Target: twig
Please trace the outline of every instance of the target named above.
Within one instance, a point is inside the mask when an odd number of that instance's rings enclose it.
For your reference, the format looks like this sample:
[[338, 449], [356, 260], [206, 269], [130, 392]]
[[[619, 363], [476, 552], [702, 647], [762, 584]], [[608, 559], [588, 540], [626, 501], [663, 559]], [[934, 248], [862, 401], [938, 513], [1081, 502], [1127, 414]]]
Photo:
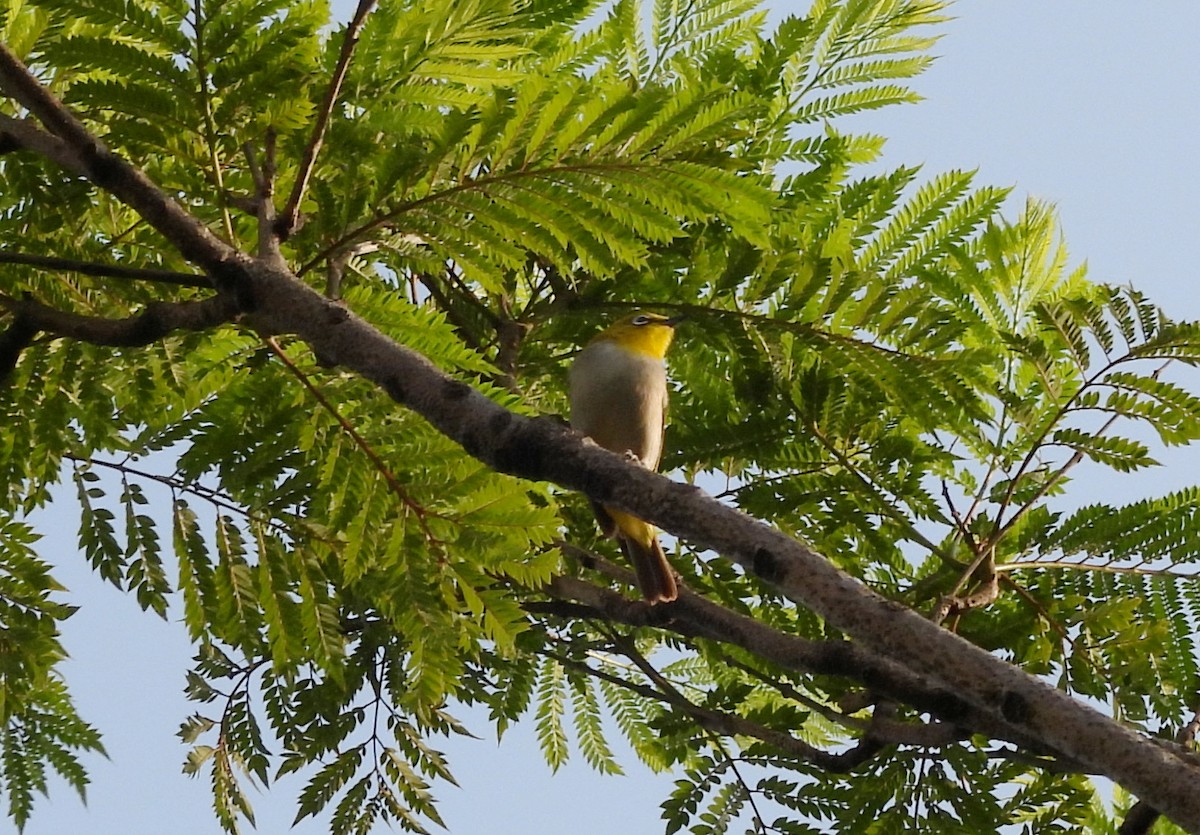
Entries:
[[1067, 560], [1029, 560], [996, 565], [995, 570], [1000, 573], [1008, 573], [1028, 569], [1071, 569], [1079, 571], [1170, 577], [1180, 579], [1195, 579], [1200, 573], [1189, 573], [1164, 569], [1159, 569], [1142, 566], [1123, 566], [1111, 564], [1095, 564], [1084, 562], [1074, 562]]
[[373, 253], [380, 248], [376, 242], [365, 241], [350, 246], [330, 258], [327, 265], [326, 297], [334, 301], [342, 299], [342, 286], [345, 272], [353, 258], [362, 255]]
[[136, 280], [203, 289], [212, 289], [212, 283], [203, 274], [184, 273], [160, 269], [124, 266], [113, 264], [105, 264], [51, 256], [46, 256], [0, 250], [0, 263], [4, 263], [35, 267], [39, 269], [72, 272], [98, 277]]
[[[952, 515], [958, 532], [975, 557], [963, 571], [951, 592], [941, 597], [929, 617], [933, 623], [940, 624], [951, 614], [958, 614], [966, 610], [985, 606], [995, 601], [999, 593], [998, 576], [995, 567], [994, 549], [988, 544], [981, 546], [975, 539], [968, 526], [968, 520], [960, 515], [950, 495], [947, 483], [943, 480], [941, 484], [943, 498]], [[987, 572], [981, 586], [975, 593], [965, 596], [959, 594], [966, 584], [980, 567], [986, 564]]]
[[[969, 609], [982, 607], [994, 602], [999, 592], [998, 576], [994, 566], [994, 552], [988, 547], [978, 552], [972, 561], [962, 573], [951, 592], [942, 596], [929, 618], [934, 624], [941, 624], [948, 615], [960, 613]], [[979, 590], [970, 595], [959, 596], [960, 592], [980, 567], [987, 565], [987, 573]]]
[[957, 528], [973, 554], [978, 554], [980, 549], [969, 527], [969, 518], [960, 514], [950, 494], [949, 487], [946, 481], [941, 479], [941, 490], [943, 498], [951, 514]]
[[435, 279], [427, 274], [421, 273], [417, 277], [420, 282], [427, 290], [441, 311], [446, 315], [447, 319], [455, 328], [459, 336], [468, 346], [477, 351], [481, 351], [483, 347], [470, 324], [459, 312], [450, 298]]
[[274, 129], [268, 129], [265, 138], [264, 162], [260, 167], [253, 145], [248, 142], [243, 145], [243, 149], [251, 176], [255, 184], [254, 212], [258, 221], [258, 257], [282, 268], [285, 264], [275, 232], [276, 214], [274, 203], [274, 190], [276, 135]]
[[831, 754], [785, 732], [759, 725], [736, 714], [720, 712], [694, 704], [675, 688], [636, 648], [628, 637], [617, 636], [617, 648], [639, 668], [663, 695], [667, 702], [695, 720], [703, 729], [727, 736], [745, 735], [758, 739], [788, 754], [802, 759], [832, 773], [847, 773], [876, 755], [885, 745], [867, 736], [860, 739], [857, 745], [843, 752]]
[[445, 518], [432, 513], [411, 497], [372, 446], [361, 436], [350, 422], [341, 414], [337, 408], [290, 358], [271, 336], [264, 340], [272, 351], [349, 436], [357, 447], [365, 454], [374, 468], [383, 478], [389, 489], [414, 515], [418, 524], [426, 538], [432, 545], [441, 543], [428, 526], [427, 517]]
[[766, 823], [759, 808], [752, 789], [747, 781], [743, 776], [737, 764], [737, 758], [733, 756], [727, 751], [721, 738], [709, 730], [710, 742], [726, 761], [751, 808], [752, 818], [756, 831], [765, 835], [767, 831]]
[[[1026, 749], [1066, 759], [1040, 738], [976, 708], [934, 680], [913, 673], [910, 669], [875, 655], [859, 645], [839, 640], [817, 641], [781, 633], [748, 616], [736, 613], [681, 587], [680, 598], [668, 605], [647, 605], [577, 578], [556, 577], [545, 590], [555, 598], [577, 601], [594, 609], [592, 617], [632, 626], [665, 628], [684, 636], [705, 638], [737, 646], [764, 660], [792, 671], [815, 675], [831, 675], [854, 681], [892, 700], [909, 705], [943, 719], [945, 724], [940, 734], [952, 735], [961, 727], [1006, 740]], [[914, 740], [915, 729], [905, 730], [879, 725], [880, 736], [895, 731], [896, 737], [887, 737], [889, 742], [923, 745], [948, 744], [949, 738]], [[591, 567], [632, 582], [632, 574], [592, 554]], [[590, 554], [575, 547], [571, 553]]]
[[517, 364], [522, 344], [534, 326], [514, 319], [505, 299], [501, 299], [501, 305], [505, 315], [496, 323], [497, 343], [496, 366], [499, 371], [496, 383], [511, 391], [518, 391], [517, 376]]
[[190, 483], [181, 479], [147, 471], [127, 464], [77, 456], [68, 452], [62, 457], [79, 465], [109, 469], [120, 473], [123, 478], [130, 476], [154, 482], [170, 490], [174, 498], [176, 492], [190, 495], [208, 503], [218, 511], [235, 513], [252, 523], [274, 529], [280, 533], [296, 539], [297, 529], [302, 529], [307, 538], [329, 544], [335, 544], [334, 540], [313, 531], [301, 517], [293, 517], [296, 528], [288, 527], [277, 520], [260, 516], [254, 511], [240, 505], [235, 498], [198, 483]]
[[226, 199], [226, 191], [215, 120], [213, 98], [206, 49], [205, 37], [207, 22], [204, 16], [205, 7], [200, 0], [193, 0], [192, 7], [195, 52], [191, 57], [198, 76], [198, 85], [203, 117], [202, 134], [205, 140], [212, 169], [211, 173], [215, 184], [227, 241], [232, 245], [237, 245], [231, 214]]
[[344, 34], [340, 54], [324, 98], [314, 123], [312, 134], [304, 151], [295, 182], [287, 203], [274, 225], [273, 231], [276, 242], [285, 240], [296, 230], [299, 220], [299, 207], [304, 197], [334, 109], [352, 57], [367, 16], [377, 3], [377, 0], [360, 0], [357, 9]]

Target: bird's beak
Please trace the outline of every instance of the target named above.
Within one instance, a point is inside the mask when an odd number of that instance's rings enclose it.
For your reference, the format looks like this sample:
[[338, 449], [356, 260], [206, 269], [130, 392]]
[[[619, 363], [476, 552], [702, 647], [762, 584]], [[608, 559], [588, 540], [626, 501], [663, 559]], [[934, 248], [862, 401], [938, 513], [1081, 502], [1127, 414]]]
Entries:
[[688, 316], [684, 314], [680, 314], [663, 320], [663, 324], [673, 327], [688, 319]]

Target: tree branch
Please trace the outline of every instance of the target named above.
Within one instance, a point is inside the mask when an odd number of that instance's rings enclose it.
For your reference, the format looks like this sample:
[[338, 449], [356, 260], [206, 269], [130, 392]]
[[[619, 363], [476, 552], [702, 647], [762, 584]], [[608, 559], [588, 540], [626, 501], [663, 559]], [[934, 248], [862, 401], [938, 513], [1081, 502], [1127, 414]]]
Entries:
[[27, 123], [5, 117], [0, 123], [0, 129], [20, 139], [24, 136], [30, 144], [26, 146], [75, 173], [81, 174], [134, 209], [188, 260], [203, 267], [219, 287], [227, 287], [237, 280], [229, 266], [234, 263], [247, 264], [250, 259], [222, 241], [203, 224], [162, 191], [142, 172], [109, 150], [35, 78], [18, 58], [4, 45], [0, 43], [0, 91], [28, 109], [54, 136], [49, 138], [41, 131], [27, 129]]
[[0, 139], [6, 149], [31, 151], [47, 159], [76, 174], [85, 175], [85, 165], [65, 142], [40, 128], [30, 120], [14, 118], [5, 114], [0, 114]]
[[532, 325], [514, 319], [505, 300], [501, 299], [501, 305], [504, 310], [504, 315], [496, 324], [497, 343], [496, 364], [499, 373], [496, 383], [512, 391], [517, 391], [517, 366], [522, 344], [532, 329]]
[[38, 269], [73, 272], [96, 277], [126, 279], [205, 289], [212, 289], [212, 284], [203, 275], [148, 268], [132, 267], [113, 264], [103, 264], [64, 258], [0, 250], [0, 263], [14, 264], [34, 267]]
[[0, 385], [4, 382], [15, 368], [21, 354], [33, 341], [39, 332], [39, 328], [28, 315], [17, 312], [12, 322], [7, 329], [0, 333]]
[[[999, 594], [999, 576], [995, 569], [994, 554], [990, 545], [984, 550], [980, 551], [959, 578], [951, 592], [942, 596], [930, 617], [931, 623], [940, 624], [950, 615], [956, 615], [971, 609], [986, 607], [996, 600]], [[975, 591], [967, 595], [960, 595], [961, 591], [982, 567], [983, 574]]]
[[[237, 291], [238, 308], [252, 310], [267, 332], [297, 334], [319, 355], [376, 384], [398, 404], [414, 410], [470, 454], [495, 470], [535, 481], [549, 481], [635, 515], [701, 548], [719, 553], [860, 643], [863, 650], [931, 680], [997, 726], [1020, 727], [1027, 736], [1109, 777], [1186, 828], [1200, 832], [1200, 768], [1178, 750], [1169, 750], [894, 602], [885, 599], [841, 571], [807, 545], [684, 484], [678, 484], [583, 440], [556, 420], [526, 418], [506, 410], [466, 384], [447, 376], [421, 355], [397, 343], [349, 311], [312, 290], [285, 269], [258, 261], [229, 247], [130, 164], [108, 150], [54, 99], [7, 49], [0, 47], [0, 88], [19, 101], [80, 156], [89, 179], [135, 209], [188, 259], [204, 268], [219, 288]], [[211, 302], [230, 305], [223, 295]], [[222, 308], [223, 322], [234, 312]]]
[[[561, 600], [574, 600], [590, 608], [593, 617], [631, 626], [661, 628], [687, 637], [702, 638], [740, 647], [758, 657], [789, 670], [808, 675], [825, 675], [848, 679], [892, 699], [937, 717], [945, 723], [936, 732], [898, 722], [877, 724], [880, 734], [892, 742], [924, 746], [945, 745], [963, 736], [962, 727], [1045, 754], [1063, 756], [1023, 730], [982, 713], [936, 681], [915, 674], [906, 667], [876, 655], [858, 645], [844, 641], [815, 641], [780, 632], [750, 617], [736, 613], [681, 587], [679, 598], [669, 606], [651, 605], [630, 599], [577, 578], [557, 577], [550, 584], [547, 592]], [[611, 566], [631, 584], [633, 573]]]
[[274, 224], [274, 234], [277, 241], [286, 240], [297, 228], [299, 221], [299, 207], [304, 197], [334, 109], [367, 16], [377, 4], [377, 0], [359, 0], [358, 6], [344, 34], [340, 54], [313, 127], [312, 135], [304, 151], [294, 185], [287, 203]]
[[860, 739], [858, 744], [841, 753], [831, 754], [785, 732], [761, 726], [734, 713], [717, 711], [694, 704], [675, 688], [633, 645], [632, 641], [626, 638], [619, 641], [618, 648], [655, 686], [666, 702], [694, 720], [704, 729], [723, 736], [746, 736], [763, 741], [782, 752], [814, 765], [830, 773], [847, 773], [877, 754], [885, 745], [867, 736]]
[[765, 727], [739, 716], [696, 705], [685, 697], [638, 653], [628, 657], [655, 686], [651, 687], [630, 681], [577, 660], [548, 652], [544, 654], [558, 663], [636, 693], [644, 698], [665, 703], [693, 720], [700, 728], [721, 736], [742, 736], [760, 740], [785, 753], [833, 773], [846, 773], [860, 763], [846, 757], [847, 752], [831, 754], [781, 731]]
[[330, 299], [338, 302], [342, 297], [342, 285], [346, 270], [349, 268], [351, 260], [356, 257], [372, 253], [378, 250], [379, 246], [373, 242], [362, 242], [350, 246], [331, 256], [327, 263], [326, 270], [326, 286], [325, 295]]
[[276, 214], [274, 202], [276, 137], [273, 129], [268, 129], [265, 138], [264, 163], [260, 165], [252, 144], [248, 142], [243, 145], [243, 150], [252, 179], [255, 185], [255, 197], [252, 203], [258, 223], [257, 239], [259, 259], [275, 262], [278, 267], [285, 264], [275, 232]]
[[878, 704], [870, 719], [866, 720], [849, 715], [804, 694], [784, 680], [774, 679], [769, 675], [722, 651], [717, 650], [722, 661], [731, 667], [739, 669], [788, 698], [819, 714], [829, 721], [857, 731], [870, 733], [887, 743], [926, 747], [939, 747], [963, 740], [971, 734], [967, 729], [958, 725], [936, 720], [927, 723], [899, 721], [889, 717], [895, 713], [894, 702], [886, 702], [889, 707], [885, 714], [882, 704]]
[[65, 312], [30, 299], [18, 300], [0, 293], [0, 305], [15, 315], [17, 324], [60, 337], [70, 338], [96, 345], [126, 347], [143, 346], [157, 341], [177, 330], [203, 331], [233, 321], [238, 312], [233, 299], [225, 294], [194, 302], [150, 302], [143, 313], [123, 319], [111, 319]]
[[[1118, 831], [1118, 835], [1147, 835], [1162, 814], [1143, 800], [1139, 800], [1129, 810]], [[1200, 730], [1200, 708], [1194, 712], [1190, 721], [1179, 732], [1176, 736], [1176, 741], [1182, 745], [1189, 745], [1194, 742], [1197, 734]]]

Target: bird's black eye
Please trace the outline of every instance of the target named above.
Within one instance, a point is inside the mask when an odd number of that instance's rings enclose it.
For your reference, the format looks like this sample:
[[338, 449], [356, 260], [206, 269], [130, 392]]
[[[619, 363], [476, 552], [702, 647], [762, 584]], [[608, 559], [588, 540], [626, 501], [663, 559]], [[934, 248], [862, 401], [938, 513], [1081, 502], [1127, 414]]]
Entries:
[[643, 326], [647, 324], [651, 321], [651, 317], [644, 315], [638, 315], [633, 317], [631, 321], [633, 325], [638, 326]]

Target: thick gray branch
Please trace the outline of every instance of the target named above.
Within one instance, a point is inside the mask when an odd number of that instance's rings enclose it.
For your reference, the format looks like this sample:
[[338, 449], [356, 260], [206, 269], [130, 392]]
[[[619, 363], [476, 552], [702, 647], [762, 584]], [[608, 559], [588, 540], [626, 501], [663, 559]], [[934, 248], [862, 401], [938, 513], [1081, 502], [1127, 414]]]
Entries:
[[[1138, 800], [1129, 810], [1118, 831], [1118, 835], [1148, 835], [1161, 814], [1144, 800]], [[1194, 711], [1191, 720], [1176, 734], [1176, 740], [1180, 745], [1190, 746], [1194, 743], [1198, 732], [1200, 732], [1200, 709]]]
[[1190, 762], [897, 604], [882, 598], [843, 573], [809, 547], [685, 485], [675, 483], [581, 440], [554, 420], [533, 420], [510, 413], [463, 383], [446, 376], [423, 357], [393, 341], [349, 311], [312, 291], [281, 267], [262, 264], [222, 243], [201, 223], [153, 185], [145, 175], [106, 149], [28, 73], [13, 54], [0, 46], [0, 89], [20, 102], [79, 156], [89, 179], [135, 209], [188, 259], [207, 270], [219, 287], [236, 287], [244, 307], [253, 307], [270, 331], [297, 334], [320, 356], [377, 383], [395, 402], [415, 410], [474, 457], [498, 470], [532, 480], [549, 481], [645, 518], [701, 549], [710, 549], [733, 561], [871, 650], [936, 680], [982, 713], [1023, 728], [1052, 748], [1109, 777], [1189, 830], [1200, 832], [1200, 769]]
[[343, 307], [323, 298], [289, 274], [258, 264], [237, 267], [257, 302], [257, 314], [271, 331], [296, 333], [327, 361], [339, 364], [378, 384], [394, 401], [415, 410], [472, 455], [497, 470], [533, 480], [550, 481], [643, 517], [701, 549], [711, 549], [734, 561], [872, 650], [930, 677], [977, 710], [999, 722], [1020, 727], [1052, 749], [1112, 778], [1189, 828], [1200, 832], [1200, 769], [1043, 682], [1020, 671], [900, 605], [879, 597], [804, 545], [686, 485], [678, 484], [581, 440], [555, 420], [531, 420], [508, 412], [465, 384], [441, 373], [428, 360], [394, 342]]

